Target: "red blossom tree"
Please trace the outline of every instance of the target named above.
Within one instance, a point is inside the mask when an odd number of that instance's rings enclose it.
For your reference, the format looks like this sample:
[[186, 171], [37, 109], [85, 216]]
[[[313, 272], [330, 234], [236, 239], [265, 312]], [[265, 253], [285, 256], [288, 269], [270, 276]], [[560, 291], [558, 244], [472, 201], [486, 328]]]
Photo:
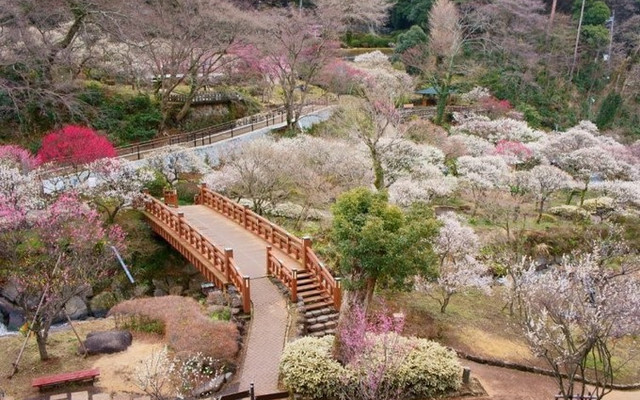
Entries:
[[37, 162], [41, 164], [52, 162], [61, 165], [70, 165], [74, 167], [92, 162], [98, 159], [117, 156], [115, 149], [106, 137], [100, 135], [91, 128], [73, 125], [68, 125], [57, 131], [52, 132], [43, 137], [42, 146], [37, 155]]

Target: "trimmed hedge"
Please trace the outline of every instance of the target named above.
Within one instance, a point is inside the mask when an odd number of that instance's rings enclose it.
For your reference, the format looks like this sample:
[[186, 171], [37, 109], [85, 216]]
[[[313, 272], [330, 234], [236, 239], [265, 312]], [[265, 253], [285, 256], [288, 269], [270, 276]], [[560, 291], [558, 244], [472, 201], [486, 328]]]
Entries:
[[[317, 399], [358, 398], [357, 394], [362, 390], [361, 383], [371, 381], [366, 377], [374, 371], [385, 371], [380, 385], [384, 385], [386, 393], [401, 393], [407, 398], [428, 398], [459, 389], [461, 382], [461, 367], [454, 352], [434, 342], [425, 339], [398, 337], [392, 339], [393, 349], [385, 348], [381, 340], [359, 365], [342, 365], [332, 357], [334, 336], [326, 336], [322, 338], [305, 337], [289, 344], [285, 347], [280, 363], [280, 373], [283, 383], [288, 390], [308, 398]], [[396, 362], [387, 362], [386, 369], [381, 368], [381, 363], [385, 358], [385, 350], [392, 354]]]

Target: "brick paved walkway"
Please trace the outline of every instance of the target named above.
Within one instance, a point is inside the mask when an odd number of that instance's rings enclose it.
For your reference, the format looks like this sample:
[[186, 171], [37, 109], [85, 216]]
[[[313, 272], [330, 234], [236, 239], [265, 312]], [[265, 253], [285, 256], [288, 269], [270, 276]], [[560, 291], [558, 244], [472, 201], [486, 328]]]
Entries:
[[[246, 390], [253, 381], [257, 395], [277, 391], [278, 365], [285, 340], [287, 320], [287, 303], [282, 295], [266, 276], [266, 242], [225, 217], [202, 205], [182, 206], [178, 210], [184, 213], [185, 220], [218, 246], [233, 248], [235, 261], [242, 273], [251, 276], [251, 297], [253, 305], [253, 313], [249, 331], [245, 343], [245, 356], [234, 381], [238, 390]], [[297, 266], [296, 262], [278, 250], [278, 258], [290, 267]]]

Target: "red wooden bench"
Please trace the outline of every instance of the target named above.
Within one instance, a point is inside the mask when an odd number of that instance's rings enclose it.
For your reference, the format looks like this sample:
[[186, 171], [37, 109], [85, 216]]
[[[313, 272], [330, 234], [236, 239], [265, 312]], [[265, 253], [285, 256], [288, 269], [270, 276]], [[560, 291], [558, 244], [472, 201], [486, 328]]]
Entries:
[[100, 374], [99, 369], [91, 369], [89, 370], [84, 370], [65, 373], [41, 377], [37, 378], [32, 381], [32, 387], [37, 387], [40, 389], [53, 386], [61, 385], [74, 382], [94, 382]]

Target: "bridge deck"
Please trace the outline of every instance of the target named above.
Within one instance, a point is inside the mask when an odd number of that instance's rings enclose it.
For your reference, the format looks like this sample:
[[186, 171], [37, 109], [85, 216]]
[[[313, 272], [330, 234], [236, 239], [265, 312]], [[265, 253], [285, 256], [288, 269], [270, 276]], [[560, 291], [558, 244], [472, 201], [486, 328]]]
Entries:
[[[204, 235], [213, 243], [219, 246], [233, 248], [236, 263], [242, 273], [251, 277], [251, 295], [253, 306], [253, 314], [250, 328], [245, 343], [246, 352], [241, 366], [234, 382], [239, 384], [241, 390], [248, 388], [250, 383], [255, 382], [256, 393], [268, 393], [277, 391], [278, 364], [285, 341], [287, 321], [287, 304], [284, 298], [266, 276], [266, 250], [267, 242], [245, 230], [239, 225], [207, 207], [200, 205], [182, 206], [178, 210], [184, 213], [185, 220]], [[280, 260], [289, 268], [301, 268], [294, 260], [275, 248]]]

